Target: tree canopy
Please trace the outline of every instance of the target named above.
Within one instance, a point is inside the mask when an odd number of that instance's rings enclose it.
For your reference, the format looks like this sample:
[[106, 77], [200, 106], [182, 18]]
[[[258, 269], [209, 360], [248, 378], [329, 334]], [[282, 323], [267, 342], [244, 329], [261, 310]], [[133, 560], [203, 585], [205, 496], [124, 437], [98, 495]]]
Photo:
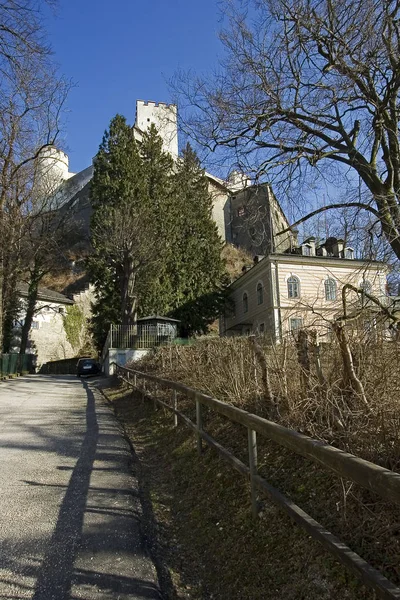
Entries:
[[[91, 193], [93, 212], [91, 223], [91, 238], [93, 252], [88, 261], [89, 272], [96, 288], [97, 300], [94, 309], [93, 330], [99, 348], [104, 342], [110, 323], [119, 323], [124, 326], [134, 323], [138, 316], [157, 314], [182, 316], [184, 332], [189, 333], [204, 331], [210, 321], [215, 319], [224, 269], [220, 255], [221, 243], [211, 215], [212, 203], [205, 176], [193, 151], [188, 147], [175, 166], [170, 155], [162, 150], [162, 140], [153, 125], [139, 143], [135, 139], [133, 130], [121, 115], [117, 115], [111, 122], [95, 159]], [[197, 311], [178, 312], [203, 295], [208, 297], [207, 303], [200, 303]]]
[[342, 198], [343, 205], [365, 211], [371, 215], [372, 222], [378, 223], [396, 255], [400, 259], [400, 164], [399, 127], [400, 51], [399, 4], [393, 0], [248, 0], [241, 2], [234, 0], [225, 3], [225, 28], [220, 35], [226, 51], [218, 75], [207, 80], [183, 75], [177, 76], [175, 86], [181, 95], [194, 109], [186, 121], [195, 139], [212, 150], [222, 146], [231, 149], [238, 164], [255, 175], [278, 181], [286, 180], [293, 184], [313, 171], [323, 178], [330, 172], [334, 184], [339, 187], [347, 175], [365, 191], [354, 202], [347, 197]]

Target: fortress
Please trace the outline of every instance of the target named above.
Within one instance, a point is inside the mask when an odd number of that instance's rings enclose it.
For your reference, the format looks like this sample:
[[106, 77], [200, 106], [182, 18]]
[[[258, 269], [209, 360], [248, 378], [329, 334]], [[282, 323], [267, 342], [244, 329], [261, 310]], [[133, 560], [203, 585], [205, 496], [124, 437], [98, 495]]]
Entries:
[[[270, 188], [267, 184], [252, 186], [250, 180], [234, 171], [226, 181], [206, 172], [213, 208], [212, 214], [222, 240], [244, 248], [254, 255], [266, 254], [274, 251], [283, 252], [289, 248], [292, 242], [290, 233], [276, 238], [274, 234], [288, 227], [288, 222]], [[41, 155], [38, 168], [38, 184], [47, 196], [51, 195], [52, 205], [63, 210], [72, 210], [83, 227], [83, 234], [88, 238], [91, 212], [90, 199], [90, 185], [93, 174], [93, 164], [78, 173], [70, 173], [68, 156], [60, 150], [52, 146], [45, 148]], [[135, 121], [133, 127], [135, 137], [139, 143], [144, 133], [154, 123], [163, 141], [163, 149], [176, 160], [178, 159], [177, 105], [137, 100]]]

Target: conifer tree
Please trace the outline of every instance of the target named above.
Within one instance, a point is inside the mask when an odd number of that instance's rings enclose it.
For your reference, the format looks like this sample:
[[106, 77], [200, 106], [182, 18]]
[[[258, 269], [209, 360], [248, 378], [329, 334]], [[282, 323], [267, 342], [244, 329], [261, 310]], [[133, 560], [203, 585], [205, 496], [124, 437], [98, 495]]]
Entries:
[[120, 114], [111, 121], [109, 129], [105, 134], [94, 163], [94, 173], [91, 188], [91, 197], [93, 212], [91, 223], [91, 238], [93, 253], [87, 262], [92, 281], [96, 288], [97, 301], [94, 308], [93, 332], [100, 347], [106, 336], [110, 323], [120, 323], [124, 326], [134, 322], [141, 311], [141, 302], [158, 271], [157, 267], [163, 259], [165, 242], [164, 227], [168, 219], [163, 220], [169, 194], [169, 183], [172, 159], [162, 151], [162, 143], [154, 126], [146, 133], [140, 146], [136, 140], [132, 129]]
[[215, 223], [212, 217], [212, 198], [209, 192], [207, 179], [196, 154], [188, 144], [177, 166], [175, 177], [175, 229], [174, 250], [171, 254], [171, 260], [168, 267], [171, 285], [174, 292], [171, 314], [181, 320], [183, 332], [187, 334], [206, 332], [210, 323], [215, 320], [221, 310], [221, 305], [224, 301], [225, 268], [221, 257], [222, 243]]

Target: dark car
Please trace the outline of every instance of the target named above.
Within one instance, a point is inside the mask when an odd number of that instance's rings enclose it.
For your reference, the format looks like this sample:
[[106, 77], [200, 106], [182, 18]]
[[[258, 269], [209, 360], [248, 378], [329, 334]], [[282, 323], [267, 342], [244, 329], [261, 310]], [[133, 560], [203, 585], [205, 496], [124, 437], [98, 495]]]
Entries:
[[80, 377], [83, 375], [95, 375], [101, 373], [101, 366], [95, 359], [89, 358], [82, 358], [78, 360], [77, 367], [77, 376]]

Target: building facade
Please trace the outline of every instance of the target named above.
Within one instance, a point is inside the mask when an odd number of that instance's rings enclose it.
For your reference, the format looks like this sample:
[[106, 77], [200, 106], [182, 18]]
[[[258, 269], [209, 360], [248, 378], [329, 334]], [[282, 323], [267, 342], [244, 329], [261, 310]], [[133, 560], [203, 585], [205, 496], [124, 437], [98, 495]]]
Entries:
[[[280, 342], [285, 336], [301, 328], [317, 329], [321, 336], [330, 335], [332, 321], [343, 313], [342, 293], [343, 287], [347, 284], [364, 289], [383, 303], [387, 303], [386, 288], [387, 267], [382, 262], [366, 262], [340, 256], [328, 256], [286, 253], [285, 254], [272, 253], [262, 258], [229, 286], [232, 304], [220, 321], [220, 333], [227, 336], [260, 333], [269, 338], [272, 343]], [[353, 310], [360, 306], [362, 299], [358, 294], [349, 289], [346, 295], [349, 309]]]

